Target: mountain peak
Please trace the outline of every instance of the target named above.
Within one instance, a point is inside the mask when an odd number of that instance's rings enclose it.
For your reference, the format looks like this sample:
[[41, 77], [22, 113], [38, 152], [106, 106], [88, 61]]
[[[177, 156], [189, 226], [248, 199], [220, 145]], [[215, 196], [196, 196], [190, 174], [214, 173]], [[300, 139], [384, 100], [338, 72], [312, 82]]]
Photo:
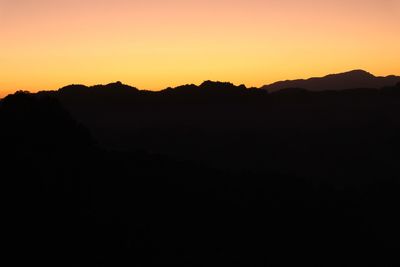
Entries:
[[59, 92], [64, 93], [74, 93], [84, 91], [85, 91], [90, 87], [84, 86], [86, 85], [76, 84], [72, 84], [63, 87], [58, 90]]
[[366, 71], [361, 69], [357, 69], [346, 72], [334, 74], [330, 74], [323, 77], [317, 77], [306, 79], [291, 80], [285, 81], [281, 81], [268, 85], [262, 87], [262, 89], [268, 90], [269, 92], [273, 92], [288, 88], [301, 88], [313, 91], [340, 90], [362, 88], [381, 88], [387, 86], [392, 86], [400, 81], [400, 77], [398, 76], [377, 77]]
[[199, 87], [201, 88], [208, 89], [218, 88], [219, 89], [245, 89], [247, 88], [243, 85], [241, 85], [237, 86], [232, 83], [228, 82], [213, 81], [207, 80], [208, 81], [204, 81]]
[[[99, 86], [98, 87], [103, 87], [113, 89], [133, 89], [137, 90], [136, 88], [125, 84], [120, 81], [118, 81], [104, 85], [97, 85]], [[95, 86], [93, 87], [97, 87], [97, 86]]]
[[124, 93], [130, 93], [139, 91], [137, 88], [126, 85], [119, 81], [115, 82], [104, 85], [101, 85], [101, 84], [88, 87], [88, 86], [78, 84], [74, 84], [66, 86], [58, 90], [61, 93], [73, 94], [76, 93], [107, 93], [107, 94], [115, 92]]
[[105, 86], [108, 86], [113, 87], [114, 86], [115, 87], [128, 86], [124, 84], [120, 81], [115, 81], [117, 82], [110, 83]]
[[187, 93], [204, 93], [233, 92], [237, 92], [242, 91], [247, 89], [245, 85], [241, 85], [237, 86], [232, 83], [228, 82], [224, 82], [207, 80], [202, 83], [198, 86], [193, 84], [191, 84], [180, 86], [173, 88], [168, 88], [162, 92]]
[[337, 74], [332, 74], [327, 76], [348, 76], [359, 77], [363, 77], [370, 78], [375, 77], [374, 75], [369, 72], [366, 71], [361, 69], [355, 69], [350, 71]]

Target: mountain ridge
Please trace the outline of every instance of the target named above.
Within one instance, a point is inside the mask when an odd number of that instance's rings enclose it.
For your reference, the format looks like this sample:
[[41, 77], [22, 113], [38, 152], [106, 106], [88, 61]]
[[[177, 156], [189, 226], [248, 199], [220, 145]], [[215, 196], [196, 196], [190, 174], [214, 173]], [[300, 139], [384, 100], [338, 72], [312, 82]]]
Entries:
[[387, 87], [396, 87], [400, 82], [400, 76], [395, 75], [381, 76], [376, 76], [364, 70], [359, 69], [335, 74], [329, 74], [322, 77], [313, 77], [304, 79], [286, 80], [279, 81], [259, 87], [248, 87], [243, 84], [238, 85], [228, 82], [206, 80], [200, 84], [185, 84], [172, 87], [168, 87], [164, 89], [156, 91], [144, 89], [140, 89], [134, 86], [131, 86], [118, 81], [106, 84], [100, 84], [88, 86], [83, 84], [70, 84], [55, 90], [38, 91], [39, 94], [54, 93], [58, 93], [67, 95], [76, 94], [81, 94], [96, 93], [104, 96], [111, 95], [115, 95], [116, 92], [127, 95], [135, 95], [140, 93], [149, 94], [155, 94], [159, 93], [164, 94], [197, 94], [201, 93], [212, 94], [226, 93], [241, 94], [250, 91], [256, 91], [266, 93], [274, 93], [278, 91], [282, 91], [289, 92], [285, 89], [304, 89], [304, 91], [320, 92], [323, 91], [340, 91], [350, 89], [381, 89]]
[[400, 76], [393, 75], [383, 76], [376, 76], [369, 72], [361, 69], [357, 69], [350, 71], [326, 75], [321, 77], [314, 77], [302, 79], [286, 80], [278, 81], [258, 88], [254, 87], [248, 87], [243, 84], [237, 85], [230, 82], [226, 82], [207, 80], [198, 85], [194, 84], [186, 84], [173, 87], [168, 87], [159, 91], [142, 90], [132, 86], [124, 84], [119, 81], [103, 85], [99, 85], [89, 86], [77, 84], [68, 85], [57, 90], [61, 92], [68, 92], [80, 90], [92, 91], [96, 89], [100, 91], [117, 90], [128, 93], [137, 92], [149, 92], [172, 93], [188, 92], [195, 93], [201, 90], [211, 92], [215, 90], [222, 91], [242, 91], [258, 89], [265, 90], [271, 93], [286, 89], [295, 88], [300, 88], [309, 91], [328, 91], [335, 90], [358, 89], [379, 89], [384, 87], [393, 86], [400, 82]]
[[270, 92], [274, 92], [290, 88], [300, 88], [312, 91], [343, 90], [350, 89], [363, 88], [367, 89], [374, 88], [380, 88], [388, 86], [392, 86], [399, 82], [400, 82], [400, 76], [393, 75], [383, 76], [376, 76], [364, 70], [357, 69], [355, 70], [333, 74], [329, 74], [322, 77], [314, 77], [306, 79], [301, 79], [278, 81], [271, 84], [262, 86], [261, 88]]

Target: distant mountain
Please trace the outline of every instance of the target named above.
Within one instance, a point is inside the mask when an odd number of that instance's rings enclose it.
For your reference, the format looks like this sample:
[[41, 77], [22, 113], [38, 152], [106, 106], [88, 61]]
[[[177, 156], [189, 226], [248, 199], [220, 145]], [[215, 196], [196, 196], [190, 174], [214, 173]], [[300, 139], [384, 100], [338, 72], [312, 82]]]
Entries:
[[308, 79], [304, 79], [281, 81], [268, 85], [263, 86], [262, 89], [268, 90], [270, 92], [275, 92], [283, 89], [294, 88], [301, 88], [313, 91], [340, 90], [362, 88], [380, 88], [388, 86], [392, 86], [399, 82], [400, 82], [400, 76], [395, 76], [393, 75], [385, 77], [377, 77], [368, 72], [361, 70], [355, 70], [337, 74], [331, 74], [324, 77], [312, 78]]
[[[122, 93], [129, 94], [136, 93], [140, 91], [146, 93], [152, 93], [152, 91], [140, 90], [134, 87], [124, 84], [119, 81], [115, 82], [104, 85], [96, 85], [88, 87], [88, 86], [78, 84], [74, 84], [63, 87], [58, 90], [58, 93], [63, 94], [83, 94], [87, 93], [94, 94], [117, 94]], [[246, 85], [241, 85], [237, 86], [233, 84], [228, 82], [210, 81], [205, 81], [200, 85], [190, 84], [178, 86], [173, 88], [169, 87], [159, 92], [164, 93], [192, 93], [217, 92], [242, 92], [247, 90]]]
[[176, 87], [170, 87], [160, 91], [156, 91], [140, 90], [134, 87], [118, 82], [102, 85], [88, 86], [76, 84], [66, 86], [56, 91], [42, 91], [37, 94], [42, 95], [55, 95], [66, 105], [82, 106], [82, 108], [90, 108], [91, 104], [103, 108], [108, 107], [110, 112], [114, 112], [121, 109], [125, 111], [127, 106], [129, 110], [133, 106], [154, 105], [153, 101], [166, 102], [171, 101], [187, 103], [190, 102], [223, 103], [233, 101], [240, 102], [249, 97], [256, 98], [260, 95], [265, 95], [269, 93], [264, 90], [256, 88], [248, 88], [244, 85], [235, 85], [228, 82], [206, 81], [199, 85], [189, 84]]
[[106, 94], [113, 93], [111, 94], [120, 93], [134, 93], [139, 91], [137, 88], [126, 85], [118, 81], [119, 82], [112, 83], [105, 85], [97, 85], [89, 87], [88, 87], [84, 85], [69, 85], [57, 90], [62, 94], [83, 93], [89, 93], [93, 94], [94, 93]]
[[180, 86], [173, 88], [168, 88], [162, 91], [162, 92], [166, 92], [171, 93], [169, 92], [182, 93], [190, 93], [203, 92], [201, 93], [208, 92], [242, 92], [247, 90], [247, 89], [245, 85], [241, 85], [237, 86], [231, 83], [227, 82], [209, 81], [205, 81], [200, 85], [198, 86], [193, 84]]

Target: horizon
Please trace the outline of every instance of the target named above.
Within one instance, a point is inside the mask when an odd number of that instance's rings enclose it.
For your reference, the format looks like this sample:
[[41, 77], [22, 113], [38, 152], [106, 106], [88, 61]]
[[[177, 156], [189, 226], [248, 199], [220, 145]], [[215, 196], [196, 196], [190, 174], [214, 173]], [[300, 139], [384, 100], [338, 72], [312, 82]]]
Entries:
[[324, 78], [330, 75], [337, 75], [349, 73], [358, 71], [367, 73], [372, 75], [377, 78], [383, 78], [393, 76], [400, 77], [400, 76], [393, 74], [386, 75], [380, 76], [363, 69], [355, 69], [336, 73], [329, 73], [321, 76], [315, 77], [317, 76], [309, 77], [301, 77], [288, 80], [288, 79], [284, 80], [274, 81], [270, 83], [266, 83], [262, 85], [257, 87], [249, 86], [243, 83], [234, 83], [230, 81], [214, 80], [206, 79], [198, 83], [190, 83], [180, 84], [173, 86], [167, 86], [158, 90], [153, 90], [146, 88], [140, 88], [132, 84], [127, 83], [121, 80], [111, 81], [104, 83], [87, 84], [75, 83], [64, 84], [64, 85], [57, 88], [39, 90], [29, 91], [22, 88], [13, 92], [3, 94], [0, 87], [0, 99], [10, 94], [15, 93], [19, 91], [25, 91], [31, 93], [36, 93], [42, 91], [56, 91], [63, 88], [67, 86], [72, 86], [81, 85], [86, 87], [99, 86], [97, 85], [103, 86], [111, 84], [120, 83], [137, 89], [141, 91], [152, 91], [157, 92], [162, 91], [169, 88], [173, 88], [181, 86], [190, 85], [200, 86], [202, 84], [206, 82], [225, 83], [230, 83], [236, 86], [244, 85], [247, 88], [256, 88], [260, 89], [265, 86], [272, 85], [279, 82], [285, 82], [289, 81], [302, 80], [306, 81], [310, 79], [317, 78]]
[[338, 1], [328, 0], [323, 3], [313, 3], [309, 0], [260, 1], [256, 0], [183, 1], [179, 0], [162, 1], [90, 0], [84, 2], [75, 0], [0, 0], [0, 32], [3, 38], [0, 53], [0, 97], [19, 90], [34, 92], [45, 90], [55, 90], [69, 84], [105, 84], [111, 81], [121, 81], [141, 89], [156, 91], [185, 84], [199, 84], [204, 80], [225, 81], [257, 88], [277, 81], [320, 77], [332, 73], [339, 73], [347, 70], [364, 69], [377, 76], [400, 75], [400, 55], [397, 50], [400, 39], [398, 32], [400, 4], [397, 0], [360, 0]]

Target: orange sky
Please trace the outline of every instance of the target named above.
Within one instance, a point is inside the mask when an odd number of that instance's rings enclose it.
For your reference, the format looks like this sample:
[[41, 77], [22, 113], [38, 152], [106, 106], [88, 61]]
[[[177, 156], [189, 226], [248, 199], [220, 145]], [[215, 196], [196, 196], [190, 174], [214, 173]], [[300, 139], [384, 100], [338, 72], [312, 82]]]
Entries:
[[189, 83], [200, 83], [204, 80], [222, 80], [250, 86], [260, 86], [277, 80], [317, 76], [354, 69], [365, 69], [377, 75], [400, 74], [400, 0], [188, 0], [0, 0], [0, 96], [19, 89], [34, 91], [46, 89], [55, 89], [71, 83], [93, 84], [113, 82], [118, 80], [142, 89], [158, 90], [166, 87]]

